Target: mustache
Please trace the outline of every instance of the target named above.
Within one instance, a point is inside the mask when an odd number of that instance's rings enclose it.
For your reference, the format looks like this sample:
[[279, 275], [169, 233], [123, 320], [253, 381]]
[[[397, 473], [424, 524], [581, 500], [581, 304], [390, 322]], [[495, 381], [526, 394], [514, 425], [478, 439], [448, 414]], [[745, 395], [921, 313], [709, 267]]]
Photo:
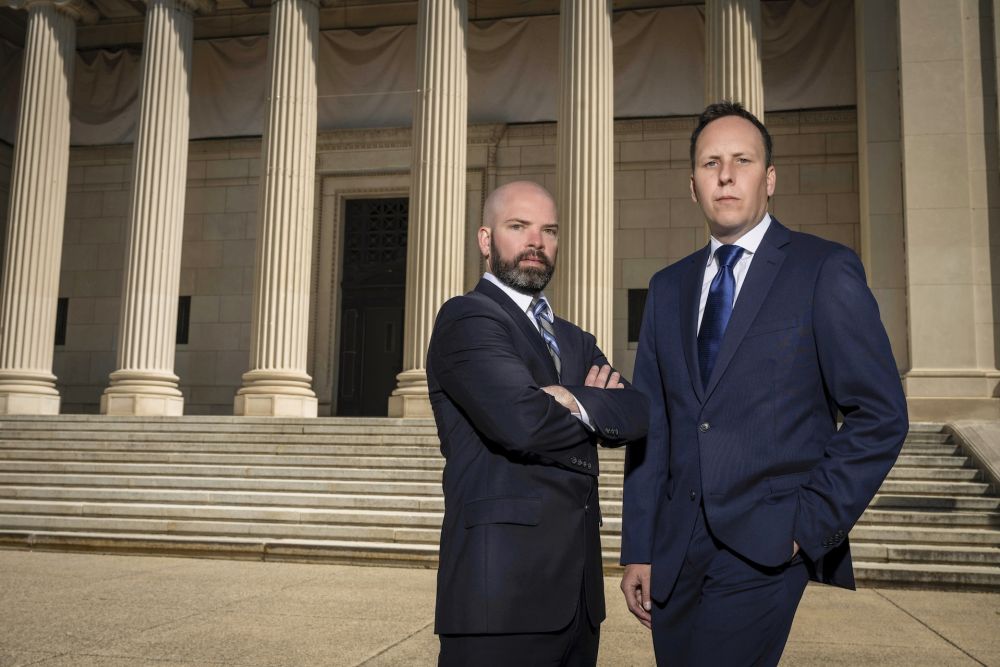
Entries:
[[515, 265], [526, 259], [533, 259], [542, 262], [547, 267], [551, 267], [552, 263], [548, 257], [540, 250], [528, 249], [516, 256], [514, 260]]

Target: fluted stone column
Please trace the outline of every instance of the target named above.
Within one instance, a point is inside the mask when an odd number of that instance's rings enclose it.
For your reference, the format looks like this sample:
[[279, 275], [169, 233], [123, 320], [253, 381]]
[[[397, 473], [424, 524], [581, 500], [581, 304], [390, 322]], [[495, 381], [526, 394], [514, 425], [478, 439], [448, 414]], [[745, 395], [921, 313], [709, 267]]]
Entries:
[[76, 20], [92, 20], [97, 16], [90, 6], [80, 2], [59, 3], [41, 0], [9, 4], [29, 11], [23, 59], [21, 90], [13, 160], [0, 304], [0, 414], [59, 414], [60, 399], [52, 372], [56, 311], [67, 185], [70, 139], [70, 99], [75, 56]]
[[613, 306], [613, 80], [610, 0], [562, 0], [560, 19], [560, 98], [557, 141], [557, 194], [560, 224], [559, 254], [556, 273], [558, 314], [594, 334], [602, 350], [611, 354]]
[[206, 0], [148, 0], [142, 62], [139, 122], [134, 150], [131, 199], [118, 342], [117, 369], [110, 374], [110, 383], [101, 398], [101, 413], [113, 415], [182, 415], [183, 399], [174, 374], [175, 343], [189, 131], [189, 108], [194, 11], [204, 11], [211, 6]]
[[413, 127], [413, 158], [408, 235], [403, 370], [398, 377], [398, 384], [389, 400], [388, 415], [398, 417], [431, 417], [426, 377], [425, 360], [430, 335], [437, 310], [445, 300], [462, 292], [465, 221], [465, 184], [467, 127], [466, 0], [420, 0], [418, 12], [417, 91]]
[[269, 73], [267, 114], [262, 140], [262, 163], [258, 205], [259, 220], [251, 329], [250, 370], [243, 375], [243, 385], [236, 395], [234, 408], [236, 415], [316, 417], [318, 404], [306, 369], [308, 328], [317, 117], [318, 4], [313, 0], [277, 0], [272, 4], [268, 56]]
[[760, 0], [705, 0], [706, 41], [705, 96], [706, 104], [725, 99], [740, 102], [762, 121], [764, 116], [764, 104], [761, 65], [761, 55], [762, 49]]

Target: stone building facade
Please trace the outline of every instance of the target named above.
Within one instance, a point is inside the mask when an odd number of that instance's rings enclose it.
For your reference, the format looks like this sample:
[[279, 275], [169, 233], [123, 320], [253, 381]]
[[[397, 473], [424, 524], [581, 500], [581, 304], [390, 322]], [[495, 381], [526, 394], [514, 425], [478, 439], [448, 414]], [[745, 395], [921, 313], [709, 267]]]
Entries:
[[[559, 313], [595, 332], [618, 366], [631, 373], [643, 291], [654, 272], [705, 244], [704, 222], [689, 195], [688, 137], [695, 121], [691, 113], [616, 118], [612, 109], [611, 24], [626, 11], [677, 12], [676, 2], [542, 1], [532, 9], [558, 23], [560, 68], [556, 119], [469, 122], [463, 25], [524, 12], [524, 2], [437, 0], [406, 2], [277, 0], [271, 8], [149, 0], [145, 16], [115, 19], [78, 0], [61, 4], [41, 0], [0, 13], [0, 35], [27, 67], [73, 51], [68, 39], [109, 48], [112, 34], [124, 45], [141, 44], [144, 54], [135, 142], [78, 146], [54, 126], [67, 120], [68, 75], [51, 67], [19, 85], [20, 117], [13, 141], [0, 143], [0, 223], [6, 228], [0, 314], [0, 413], [34, 413], [331, 415], [338, 414], [428, 415], [422, 355], [439, 302], [474, 285], [483, 268], [473, 239], [486, 193], [506, 181], [533, 178], [558, 194], [565, 240], [552, 293]], [[758, 0], [710, 0], [703, 6], [705, 99], [733, 96], [764, 115], [775, 140], [777, 187], [770, 211], [788, 226], [838, 241], [860, 253], [881, 309], [915, 420], [1000, 415], [997, 387], [998, 218], [997, 43], [992, 3], [972, 0], [879, 0], [854, 2], [849, 33], [855, 77], [851, 104], [788, 109], [768, 107]], [[345, 127], [315, 131], [317, 98], [315, 53], [319, 30], [416, 26], [413, 124], [405, 127]], [[190, 45], [208, 36], [268, 34], [269, 91], [263, 135], [189, 139], [183, 111], [190, 105]], [[808, 9], [809, 3], [764, 1], [771, 15]]]

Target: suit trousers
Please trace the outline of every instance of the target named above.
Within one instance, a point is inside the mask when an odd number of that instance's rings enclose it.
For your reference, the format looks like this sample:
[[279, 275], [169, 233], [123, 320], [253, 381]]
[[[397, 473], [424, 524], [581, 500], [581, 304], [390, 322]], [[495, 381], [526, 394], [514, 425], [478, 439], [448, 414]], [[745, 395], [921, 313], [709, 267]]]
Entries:
[[514, 665], [521, 667], [594, 667], [597, 662], [600, 628], [591, 625], [588, 615], [584, 590], [581, 586], [580, 599], [576, 613], [567, 627], [555, 632], [537, 633], [462, 635], [439, 635], [440, 642], [439, 667], [508, 667]]
[[810, 565], [800, 554], [780, 567], [764, 567], [751, 562], [728, 549], [712, 535], [702, 507], [696, 522], [686, 556], [674, 588], [663, 605], [654, 602], [652, 613], [652, 632], [657, 665], [661, 667], [729, 667], [777, 665], [784, 649], [796, 609], [810, 577]]

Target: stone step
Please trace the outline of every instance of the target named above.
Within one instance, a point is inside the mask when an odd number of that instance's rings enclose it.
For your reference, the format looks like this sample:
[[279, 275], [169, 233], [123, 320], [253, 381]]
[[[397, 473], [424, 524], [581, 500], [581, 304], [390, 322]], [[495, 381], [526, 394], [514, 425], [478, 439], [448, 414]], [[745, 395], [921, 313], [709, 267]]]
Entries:
[[408, 511], [367, 509], [360, 512], [354, 508], [276, 507], [236, 505], [210, 505], [160, 504], [145, 502], [122, 503], [110, 502], [80, 502], [0, 499], [0, 526], [6, 525], [11, 516], [37, 515], [75, 517], [104, 517], [110, 521], [133, 518], [237, 522], [315, 524], [388, 528], [404, 527], [440, 529], [443, 511]]
[[275, 479], [373, 480], [437, 481], [440, 485], [441, 469], [428, 470], [412, 469], [380, 469], [347, 467], [255, 466], [123, 463], [116, 463], [7, 461], [3, 466], [4, 470], [11, 472], [27, 472], [74, 475], [87, 474], [114, 474], [135, 477], [179, 476], [240, 477], [258, 479], [268, 478]]
[[900, 455], [915, 456], [949, 456], [962, 455], [963, 453], [960, 446], [956, 444], [947, 444], [917, 445], [909, 443], [905, 443], [901, 450]]
[[112, 417], [93, 415], [60, 415], [56, 417], [47, 416], [0, 416], [0, 431], [20, 429], [41, 431], [67, 429], [79, 431], [133, 432], [168, 431], [172, 432], [285, 433], [354, 433], [377, 432], [414, 433], [422, 431], [435, 432], [434, 419], [402, 419], [379, 417], [359, 418], [355, 417], [285, 418], [264, 418], [213, 416], [158, 417]]
[[440, 444], [434, 431], [394, 432], [396, 431], [358, 433], [344, 432], [320, 433], [262, 433], [252, 432], [242, 433], [185, 431], [173, 432], [168, 430], [131, 432], [105, 432], [69, 430], [55, 431], [9, 430], [3, 432], [2, 440], [7, 443], [28, 442], [91, 442], [112, 446], [117, 443], [159, 443], [163, 445], [171, 445], [175, 443], [227, 444], [239, 452], [244, 444], [302, 445], [351, 444], [395, 444], [425, 446], [430, 449], [437, 449]]
[[165, 440], [161, 442], [139, 442], [126, 440], [111, 442], [76, 440], [26, 440], [0, 440], [0, 452], [10, 451], [31, 452], [79, 452], [83, 453], [102, 452], [126, 454], [164, 453], [179, 454], [225, 454], [233, 456], [256, 455], [291, 456], [320, 456], [333, 455], [421, 457], [444, 461], [436, 442], [433, 446], [425, 445], [377, 443], [360, 443], [355, 439], [345, 443], [326, 440], [318, 444], [289, 444], [284, 442], [260, 443], [234, 443], [230, 440], [215, 442], [198, 441], [180, 442]]
[[986, 547], [1000, 547], [1000, 530], [962, 527], [957, 528], [912, 526], [898, 526], [859, 524], [850, 533], [851, 540], [897, 544], [921, 544], [930, 545], [941, 544], [957, 546], [962, 545], [970, 545]]
[[867, 542], [852, 542], [851, 546], [852, 556], [855, 561], [882, 562], [908, 562], [966, 564], [988, 566], [1000, 566], [1000, 548], [990, 547], [932, 545], [911, 545], [883, 544]]
[[7, 532], [57, 531], [64, 532], [78, 531], [91, 533], [112, 532], [118, 533], [129, 532], [156, 534], [171, 534], [195, 536], [234, 536], [268, 538], [325, 539], [377, 541], [408, 543], [438, 544], [440, 533], [439, 527], [423, 527], [331, 524], [320, 523], [241, 521], [165, 518], [135, 518], [115, 516], [82, 516], [31, 514], [0, 515], [0, 530]]
[[26, 462], [57, 461], [89, 463], [119, 463], [142, 464], [166, 463], [187, 465], [230, 466], [242, 469], [246, 467], [276, 466], [285, 467], [384, 468], [442, 470], [444, 461], [441, 457], [415, 456], [363, 456], [338, 454], [316, 455], [229, 454], [173, 453], [164, 451], [150, 452], [68, 451], [36, 450], [0, 450], [0, 461], [22, 461]]
[[384, 510], [424, 510], [438, 512], [444, 512], [444, 500], [442, 495], [430, 496], [391, 494], [278, 492], [173, 489], [31, 486], [12, 486], [0, 485], [0, 498], [30, 500], [55, 500], [85, 502], [135, 502], [174, 504], [264, 506], [328, 508], [350, 508], [357, 512], [369, 509]]
[[958, 527], [962, 526], [987, 528], [1000, 526], [1000, 512], [978, 511], [929, 511], [876, 509], [869, 507], [862, 515], [859, 520], [859, 525], [866, 524], [873, 524], [904, 526], [943, 526]]
[[887, 477], [888, 480], [912, 480], [917, 481], [928, 480], [944, 482], [949, 481], [981, 481], [983, 477], [981, 472], [975, 468], [914, 467], [897, 465], [891, 469]]
[[987, 589], [995, 592], [1000, 585], [1000, 567], [944, 564], [928, 564], [855, 562], [854, 567], [857, 580], [866, 584], [883, 586], [894, 585], [940, 587], [971, 589]]
[[892, 509], [898, 508], [931, 509], [944, 510], [948, 509], [963, 510], [1000, 510], [1000, 498], [992, 496], [971, 497], [967, 496], [929, 495], [908, 494], [878, 493], [868, 507]]
[[904, 494], [958, 496], [981, 496], [989, 494], [991, 490], [990, 484], [983, 482], [940, 482], [929, 480], [903, 480], [887, 479], [880, 488], [880, 492], [884, 494]]
[[441, 496], [441, 482], [347, 480], [257, 479], [234, 477], [214, 477], [152, 476], [137, 478], [126, 475], [82, 474], [14, 473], [0, 472], [0, 484], [25, 485], [39, 484], [44, 485], [118, 487], [157, 489], [180, 489], [265, 491], [328, 493], [346, 493], [369, 494], [376, 490], [380, 493], [391, 494]]
[[50, 550], [94, 551], [101, 553], [135, 553], [157, 555], [179, 555], [280, 561], [293, 560], [357, 564], [436, 567], [438, 545], [355, 540], [322, 540], [213, 536], [206, 537], [156, 534], [101, 532], [30, 531], [0, 530], [0, 545], [23, 548]]

